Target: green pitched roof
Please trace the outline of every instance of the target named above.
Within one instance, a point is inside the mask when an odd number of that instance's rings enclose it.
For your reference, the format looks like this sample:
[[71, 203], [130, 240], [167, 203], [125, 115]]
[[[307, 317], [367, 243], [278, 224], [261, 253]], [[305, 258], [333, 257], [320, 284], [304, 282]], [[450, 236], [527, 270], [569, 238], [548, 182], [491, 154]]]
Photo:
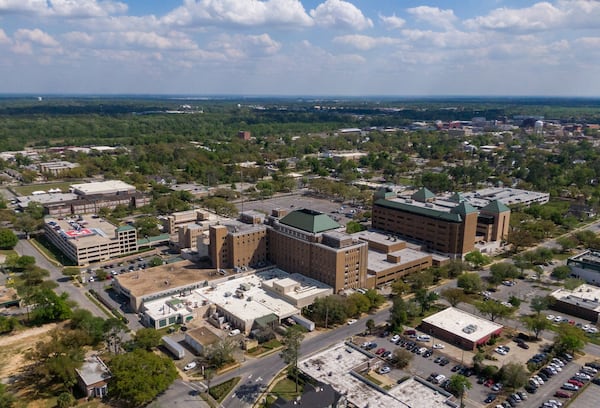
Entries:
[[430, 199], [435, 198], [435, 194], [425, 187], [423, 187], [412, 195], [411, 198], [416, 201], [423, 202], [425, 202]]
[[459, 203], [465, 200], [462, 194], [458, 192], [455, 192], [449, 199], [450, 201]]
[[327, 215], [313, 210], [305, 209], [301, 209], [292, 212], [280, 219], [280, 223], [305, 231], [311, 233], [318, 233], [338, 228], [341, 226]]
[[494, 200], [489, 203], [484, 207], [481, 210], [481, 211], [490, 213], [497, 214], [504, 212], [510, 211], [510, 208], [498, 200]]
[[455, 207], [451, 209], [451, 212], [454, 213], [464, 215], [472, 213], [477, 212], [477, 211], [472, 205], [465, 201], [462, 201]]
[[373, 204], [388, 208], [396, 209], [431, 218], [441, 219], [446, 221], [459, 223], [462, 222], [461, 214], [442, 211], [430, 208], [418, 206], [413, 204], [396, 201], [392, 201], [380, 199], [375, 201]]

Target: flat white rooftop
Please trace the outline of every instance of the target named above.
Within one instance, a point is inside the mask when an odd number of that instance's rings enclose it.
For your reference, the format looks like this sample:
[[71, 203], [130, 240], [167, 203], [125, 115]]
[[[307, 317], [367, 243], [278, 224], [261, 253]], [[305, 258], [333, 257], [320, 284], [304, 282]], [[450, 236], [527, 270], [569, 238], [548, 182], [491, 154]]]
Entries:
[[79, 184], [75, 184], [71, 185], [71, 187], [75, 193], [80, 195], [103, 194], [109, 194], [114, 193], [120, 191], [135, 191], [135, 187], [122, 181], [118, 180], [107, 180], [107, 181], [87, 183]]
[[[255, 320], [259, 318], [273, 313], [281, 319], [299, 313], [298, 309], [284, 300], [270, 295], [261, 287], [263, 282], [277, 278], [289, 277], [289, 274], [280, 270], [275, 269], [267, 271], [261, 272], [236, 279], [229, 280], [203, 288], [195, 290], [198, 294], [209, 302], [217, 305], [229, 313], [250, 324]], [[242, 298], [235, 296], [237, 291], [244, 294]], [[241, 285], [245, 285], [248, 290], [240, 290]]]
[[[360, 365], [365, 363], [371, 359], [358, 350], [349, 348], [343, 342], [303, 360], [299, 361], [298, 366], [300, 370], [321, 382], [329, 384], [337, 391], [345, 395], [349, 402], [359, 407], [383, 407], [387, 408], [402, 407], [435, 408], [448, 407], [445, 403], [447, 398], [430, 388], [414, 380], [408, 380], [402, 384], [393, 386], [386, 394], [374, 388], [352, 375], [351, 371]], [[347, 349], [353, 351], [348, 353]]]
[[43, 205], [48, 204], [54, 204], [73, 200], [77, 199], [77, 195], [72, 193], [43, 193], [45, 194], [27, 195], [29, 196], [18, 197], [17, 199], [21, 208], [26, 208], [30, 202], [35, 202], [39, 203]]
[[295, 289], [285, 293], [286, 296], [293, 299], [298, 300], [319, 295], [325, 296], [333, 293], [333, 288], [323, 283], [300, 274], [296, 273], [290, 275], [276, 268], [274, 270], [280, 271], [285, 274], [286, 277], [269, 279], [263, 281], [261, 286], [273, 287], [274, 284], [278, 284], [282, 286], [295, 285]]
[[387, 270], [393, 267], [397, 267], [414, 261], [420, 259], [428, 257], [430, 254], [425, 253], [411, 248], [405, 248], [397, 251], [390, 252], [389, 255], [400, 256], [400, 263], [395, 263], [389, 262], [387, 259], [388, 254], [381, 253], [376, 251], [368, 250], [368, 269], [371, 271], [378, 272]]
[[563, 302], [572, 304], [583, 308], [600, 312], [600, 288], [592, 285], [584, 284], [572, 290], [569, 290], [562, 288], [551, 293], [551, 296]]
[[[460, 336], [461, 337], [474, 342], [503, 328], [503, 326], [485, 319], [452, 307], [446, 309], [424, 319], [423, 321], [444, 330]], [[472, 330], [466, 328], [470, 326]]]

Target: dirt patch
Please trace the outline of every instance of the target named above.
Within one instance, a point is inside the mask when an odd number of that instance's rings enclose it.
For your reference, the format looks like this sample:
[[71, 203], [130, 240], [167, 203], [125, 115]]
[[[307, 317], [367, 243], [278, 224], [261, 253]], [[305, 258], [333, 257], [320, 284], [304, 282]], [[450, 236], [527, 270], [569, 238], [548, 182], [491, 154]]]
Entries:
[[31, 362], [25, 358], [25, 354], [34, 348], [37, 342], [47, 340], [49, 331], [59, 326], [53, 323], [39, 327], [23, 330], [11, 335], [0, 337], [0, 379], [9, 379], [9, 382], [20, 377], [23, 371]]

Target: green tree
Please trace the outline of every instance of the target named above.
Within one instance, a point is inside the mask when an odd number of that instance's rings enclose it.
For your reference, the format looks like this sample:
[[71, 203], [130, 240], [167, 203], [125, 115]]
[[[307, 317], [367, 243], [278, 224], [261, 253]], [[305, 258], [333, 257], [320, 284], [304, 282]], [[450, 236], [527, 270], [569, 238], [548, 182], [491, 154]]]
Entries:
[[5, 228], [1, 228], [0, 231], [0, 249], [12, 249], [18, 243], [18, 239], [16, 235], [12, 232], [12, 230]]
[[503, 365], [499, 371], [498, 375], [505, 387], [513, 390], [522, 387], [526, 384], [529, 377], [529, 373], [524, 365], [520, 363], [510, 363]]
[[550, 321], [543, 316], [539, 314], [536, 315], [523, 317], [522, 320], [528, 330], [532, 331], [534, 333], [536, 340], [539, 339], [539, 335], [540, 335], [542, 331], [549, 329], [553, 325]]
[[233, 354], [236, 346], [234, 340], [230, 338], [224, 338], [209, 346], [206, 351], [206, 356], [211, 365], [217, 368], [221, 367], [227, 363], [234, 361]]
[[18, 325], [18, 319], [12, 316], [0, 316], [0, 334], [2, 334], [11, 333]]
[[44, 386], [61, 385], [68, 391], [72, 391], [72, 388], [77, 382], [75, 370], [80, 367], [83, 361], [83, 344], [77, 332], [55, 329], [50, 332], [50, 341], [41, 341], [36, 344], [33, 350], [26, 354], [27, 358], [35, 362], [32, 369], [32, 372], [37, 381]]
[[476, 273], [464, 273], [458, 277], [457, 282], [457, 287], [464, 289], [465, 293], [476, 293], [482, 290], [482, 281], [480, 276]]
[[29, 302], [33, 304], [32, 315], [32, 319], [35, 323], [40, 324], [57, 321], [65, 320], [71, 317], [72, 311], [68, 301], [68, 294], [64, 293], [57, 295], [53, 290], [45, 288], [41, 288], [34, 293]]
[[438, 299], [438, 295], [434, 292], [429, 292], [425, 289], [418, 289], [415, 293], [415, 299], [419, 304], [421, 308], [421, 315], [424, 315], [425, 311], [429, 310], [434, 302]]
[[369, 300], [369, 311], [371, 311], [379, 308], [385, 301], [385, 297], [377, 292], [377, 291], [373, 289], [369, 289], [365, 292], [364, 296]]
[[538, 316], [541, 312], [547, 309], [551, 305], [552, 301], [554, 298], [547, 296], [534, 296], [530, 301], [530, 308], [534, 311], [535, 311]]
[[366, 322], [366, 327], [370, 335], [371, 334], [372, 334], [374, 329], [376, 325], [374, 320], [372, 319], [368, 319]]
[[563, 351], [567, 351], [574, 354], [575, 352], [584, 348], [587, 342], [587, 339], [584, 332], [580, 329], [567, 323], [561, 323], [558, 328], [556, 334], [554, 341], [555, 343], [555, 347]]
[[366, 229], [363, 225], [356, 221], [349, 221], [346, 225], [346, 232], [349, 234], [353, 234], [362, 231]]
[[71, 393], [67, 392], [62, 392], [57, 398], [57, 407], [60, 408], [67, 408], [73, 406], [75, 403], [75, 399], [73, 395]]
[[371, 304], [368, 298], [364, 295], [360, 293], [353, 293], [346, 297], [345, 302], [346, 310], [346, 314], [351, 317], [359, 317], [363, 313], [369, 312]]
[[159, 223], [158, 219], [154, 217], [141, 217], [137, 218], [134, 224], [135, 227], [138, 231], [138, 236], [141, 237], [152, 236], [156, 236], [160, 234], [160, 231], [158, 227]]
[[432, 270], [428, 269], [423, 271], [417, 272], [411, 275], [410, 275], [409, 279], [411, 284], [411, 289], [415, 292], [420, 289], [426, 289], [434, 283], [434, 275]]
[[571, 273], [571, 268], [565, 265], [554, 267], [551, 273], [551, 276], [559, 280], [563, 280], [569, 277]]
[[460, 288], [446, 288], [441, 293], [441, 297], [447, 300], [453, 308], [458, 305], [458, 304], [467, 300], [468, 298], [464, 292], [464, 290]]
[[396, 348], [393, 352], [391, 361], [394, 366], [398, 368], [402, 369], [408, 366], [413, 358], [414, 354], [403, 348]]
[[450, 377], [450, 382], [448, 387], [450, 391], [455, 395], [461, 399], [461, 407], [462, 405], [462, 400], [466, 392], [472, 388], [472, 383], [468, 379], [468, 378], [464, 376], [459, 374], [455, 374]]
[[484, 255], [480, 252], [480, 251], [476, 250], [466, 254], [464, 258], [466, 262], [468, 262], [472, 264], [475, 269], [478, 269], [487, 264], [490, 262], [490, 258]]
[[391, 290], [393, 295], [396, 296], [401, 296], [408, 293], [410, 290], [410, 285], [409, 285], [402, 280], [400, 279], [396, 279], [398, 280], [393, 281], [391, 285]]
[[11, 408], [13, 407], [15, 402], [15, 398], [7, 389], [6, 385], [1, 383], [0, 384], [0, 408]]
[[392, 306], [390, 310], [390, 317], [389, 321], [392, 331], [400, 331], [405, 323], [409, 322], [408, 321], [407, 303], [399, 296], [394, 296]]
[[150, 351], [160, 345], [162, 336], [161, 333], [153, 328], [141, 328], [136, 332], [134, 336], [133, 343], [135, 347], [142, 348]]
[[556, 241], [561, 247], [561, 252], [564, 253], [568, 253], [574, 248], [577, 246], [577, 242], [573, 239], [570, 237], [561, 237], [556, 240]]
[[324, 297], [317, 298], [313, 304], [310, 315], [313, 321], [320, 326], [327, 328], [330, 325], [343, 324], [348, 317], [344, 299], [338, 295], [332, 295]]
[[77, 309], [73, 310], [69, 326], [74, 330], [79, 330], [86, 338], [86, 344], [93, 346], [97, 345], [104, 339], [105, 321], [100, 317], [96, 317], [87, 309]]
[[120, 319], [114, 318], [110, 318], [104, 321], [104, 340], [106, 344], [108, 351], [117, 354], [119, 353], [123, 335], [124, 335], [126, 327]]
[[108, 362], [112, 375], [109, 386], [111, 390], [111, 395], [129, 407], [140, 407], [151, 401], [158, 395], [166, 390], [177, 377], [177, 371], [171, 359], [142, 349], [136, 349], [132, 352], [117, 355]]
[[154, 267], [158, 266], [163, 265], [163, 260], [159, 257], [154, 257], [149, 261], [149, 265], [150, 267]]
[[504, 280], [509, 280], [517, 278], [520, 274], [519, 269], [514, 265], [509, 263], [503, 262], [505, 263], [496, 263], [490, 267], [490, 282], [494, 284], [498, 284]]
[[498, 318], [502, 318], [510, 316], [514, 312], [513, 308], [505, 306], [498, 302], [489, 300], [487, 301], [483, 301], [475, 302], [474, 307], [482, 314], [486, 316], [493, 322]]
[[299, 356], [301, 343], [304, 338], [304, 332], [299, 326], [291, 326], [286, 332], [283, 338], [283, 342], [284, 348], [282, 352], [282, 357], [285, 363], [290, 366], [295, 378], [296, 392], [298, 392], [298, 358]]

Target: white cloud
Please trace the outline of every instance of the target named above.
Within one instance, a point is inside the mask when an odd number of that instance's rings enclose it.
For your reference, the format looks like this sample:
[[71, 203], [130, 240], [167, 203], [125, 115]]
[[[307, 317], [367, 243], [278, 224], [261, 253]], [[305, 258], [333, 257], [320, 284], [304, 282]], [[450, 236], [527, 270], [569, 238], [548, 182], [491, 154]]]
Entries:
[[339, 36], [333, 39], [334, 43], [342, 44], [353, 47], [360, 50], [366, 51], [381, 46], [401, 44], [402, 40], [396, 38], [386, 37], [374, 37], [363, 35], [346, 35], [344, 36]]
[[597, 28], [600, 17], [600, 2], [596, 0], [560, 0], [554, 3], [547, 2], [538, 2], [529, 7], [517, 9], [513, 8], [500, 8], [493, 10], [487, 15], [474, 18], [465, 21], [465, 26], [472, 29], [479, 29], [528, 32], [539, 31], [547, 31], [565, 28], [574, 29]]
[[414, 16], [417, 21], [424, 22], [432, 26], [447, 29], [452, 28], [457, 18], [454, 14], [453, 10], [448, 9], [444, 10], [436, 7], [424, 6], [415, 7], [407, 9], [407, 12]]
[[56, 47], [60, 45], [53, 37], [39, 29], [35, 29], [31, 30], [27, 29], [20, 29], [15, 32], [14, 36], [17, 41], [28, 42], [37, 44], [41, 46], [48, 47]]
[[0, 0], [0, 15], [4, 14], [31, 13], [42, 13], [46, 11], [48, 6], [46, 0]]
[[121, 14], [127, 12], [128, 8], [125, 3], [113, 1], [81, 0], [50, 0], [50, 9], [54, 15], [64, 17], [99, 17], [117, 14]]
[[464, 32], [456, 30], [453, 30], [442, 32], [427, 30], [406, 29], [401, 31], [404, 37], [414, 43], [421, 43], [425, 45], [432, 45], [441, 48], [467, 48], [477, 46], [485, 43], [486, 38], [483, 34], [474, 32]]
[[397, 29], [401, 28], [405, 25], [406, 21], [403, 19], [394, 14], [391, 16], [387, 16], [379, 15], [379, 17], [384, 26], [389, 29]]
[[350, 3], [342, 0], [327, 0], [309, 12], [314, 19], [316, 24], [327, 27], [343, 29], [362, 30], [373, 27], [373, 23], [370, 19], [365, 17], [361, 11], [357, 7]]
[[72, 31], [62, 35], [63, 38], [70, 43], [76, 44], [87, 45], [92, 45], [94, 38], [89, 34], [84, 32], [76, 31]]
[[0, 0], [0, 14], [26, 14], [44, 16], [51, 16], [77, 18], [99, 17], [124, 13], [129, 9], [125, 3], [111, 0]]
[[3, 29], [0, 28], [0, 44], [6, 44], [11, 42], [10, 38], [7, 36]]
[[214, 41], [210, 44], [210, 49], [221, 51], [230, 58], [235, 59], [242, 59], [248, 57], [270, 55], [274, 55], [280, 50], [281, 46], [280, 42], [275, 41], [267, 34], [262, 34], [258, 35], [222, 35], [218, 40]]
[[312, 19], [307, 15], [302, 3], [298, 0], [198, 0], [185, 0], [183, 5], [177, 8], [165, 16], [162, 20], [168, 25], [174, 25], [185, 26], [204, 23], [209, 24], [232, 24], [246, 26], [274, 25], [297, 26], [312, 26]]

